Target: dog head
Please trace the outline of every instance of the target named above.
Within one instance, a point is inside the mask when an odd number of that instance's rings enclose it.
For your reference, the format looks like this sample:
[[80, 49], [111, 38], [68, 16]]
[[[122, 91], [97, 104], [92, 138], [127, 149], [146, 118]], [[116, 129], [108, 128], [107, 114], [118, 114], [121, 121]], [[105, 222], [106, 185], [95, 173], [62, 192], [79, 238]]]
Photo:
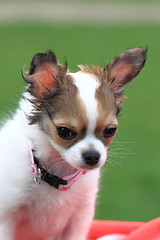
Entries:
[[121, 107], [121, 103], [123, 98], [123, 88], [128, 83], [139, 73], [145, 63], [146, 55], [146, 49], [140, 48], [136, 48], [127, 50], [109, 63], [103, 68], [95, 66], [90, 67], [86, 66], [79, 66], [81, 70], [75, 73], [71, 73], [67, 70], [67, 66], [60, 65], [54, 53], [50, 51], [46, 53], [42, 53], [36, 54], [33, 58], [28, 72], [22, 72], [23, 77], [29, 85], [28, 90], [32, 97], [30, 100], [34, 106], [34, 110], [29, 117], [31, 125], [37, 123], [40, 127], [48, 136], [54, 148], [60, 152], [62, 156], [69, 164], [75, 168], [83, 170], [87, 170], [101, 167], [105, 163], [107, 156], [107, 149], [116, 134], [118, 126], [118, 117]]

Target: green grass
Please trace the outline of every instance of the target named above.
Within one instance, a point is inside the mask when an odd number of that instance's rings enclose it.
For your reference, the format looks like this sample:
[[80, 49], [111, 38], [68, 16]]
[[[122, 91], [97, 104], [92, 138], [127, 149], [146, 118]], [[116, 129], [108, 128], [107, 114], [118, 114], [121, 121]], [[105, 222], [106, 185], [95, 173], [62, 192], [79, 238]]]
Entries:
[[160, 150], [159, 146], [160, 126], [160, 101], [159, 97], [160, 85], [160, 73], [159, 69], [160, 63], [159, 59], [160, 53], [159, 41], [160, 37], [160, 26], [104, 26], [100, 27], [86, 26], [58, 26], [31, 24], [30, 25], [22, 24], [23, 25], [4, 26], [0, 25], [0, 47], [1, 51], [0, 58], [1, 67], [0, 76], [1, 81], [0, 102], [0, 107], [1, 119], [4, 118], [8, 109], [12, 110], [16, 108], [18, 99], [20, 98], [22, 89], [25, 85], [21, 77], [21, 70], [24, 65], [28, 67], [31, 57], [37, 52], [45, 51], [52, 48], [62, 63], [67, 56], [69, 68], [74, 71], [78, 70], [76, 64], [96, 64], [102, 66], [108, 61], [127, 48], [139, 46], [148, 46], [148, 56], [145, 67], [140, 74], [126, 89], [125, 93], [129, 99], [124, 102], [124, 105], [118, 133], [111, 147], [109, 159], [112, 163], [108, 163], [103, 167], [100, 193], [97, 202], [96, 218], [105, 219], [145, 221], [159, 216], [160, 212], [160, 189], [159, 185], [160, 177]]

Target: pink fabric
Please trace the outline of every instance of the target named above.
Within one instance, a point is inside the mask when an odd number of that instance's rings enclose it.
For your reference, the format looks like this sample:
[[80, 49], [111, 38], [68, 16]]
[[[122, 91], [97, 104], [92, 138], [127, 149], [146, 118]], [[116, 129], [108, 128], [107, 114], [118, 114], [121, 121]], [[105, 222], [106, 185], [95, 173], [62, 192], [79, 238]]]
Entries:
[[88, 237], [91, 240], [95, 240], [98, 238], [109, 235], [110, 234], [124, 234], [127, 236], [123, 239], [126, 240], [160, 240], [160, 217], [145, 223], [143, 222], [130, 222], [116, 221], [112, 221], [94, 220], [92, 224], [89, 232]]
[[38, 169], [37, 171], [37, 166], [34, 162], [34, 159], [32, 151], [32, 143], [30, 143], [30, 150], [29, 148], [30, 153], [32, 168], [33, 176], [36, 178], [40, 177], [39, 176]]

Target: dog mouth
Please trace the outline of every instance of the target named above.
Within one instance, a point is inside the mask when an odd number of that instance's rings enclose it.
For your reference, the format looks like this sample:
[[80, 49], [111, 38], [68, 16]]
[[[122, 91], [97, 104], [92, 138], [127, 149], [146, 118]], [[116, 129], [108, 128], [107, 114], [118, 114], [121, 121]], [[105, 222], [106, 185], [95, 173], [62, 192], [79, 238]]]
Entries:
[[62, 179], [67, 181], [67, 184], [65, 185], [61, 185], [60, 184], [59, 189], [64, 191], [69, 189], [80, 177], [82, 175], [86, 173], [86, 171], [83, 171], [78, 169], [72, 174], [66, 176]]

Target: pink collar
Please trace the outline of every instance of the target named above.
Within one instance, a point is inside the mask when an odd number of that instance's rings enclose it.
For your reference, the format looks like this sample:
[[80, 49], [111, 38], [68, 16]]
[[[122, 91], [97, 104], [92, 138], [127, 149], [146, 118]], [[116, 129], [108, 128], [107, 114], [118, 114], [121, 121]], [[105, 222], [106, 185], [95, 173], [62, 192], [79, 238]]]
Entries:
[[76, 170], [73, 174], [65, 176], [63, 179], [57, 176], [50, 174], [46, 169], [42, 167], [37, 159], [34, 155], [34, 151], [31, 144], [30, 151], [30, 153], [32, 165], [32, 170], [34, 178], [34, 181], [39, 184], [43, 181], [44, 181], [50, 185], [51, 186], [60, 190], [64, 190], [63, 191], [67, 190], [78, 180], [81, 175], [86, 173], [86, 171], [84, 171], [76, 169]]

